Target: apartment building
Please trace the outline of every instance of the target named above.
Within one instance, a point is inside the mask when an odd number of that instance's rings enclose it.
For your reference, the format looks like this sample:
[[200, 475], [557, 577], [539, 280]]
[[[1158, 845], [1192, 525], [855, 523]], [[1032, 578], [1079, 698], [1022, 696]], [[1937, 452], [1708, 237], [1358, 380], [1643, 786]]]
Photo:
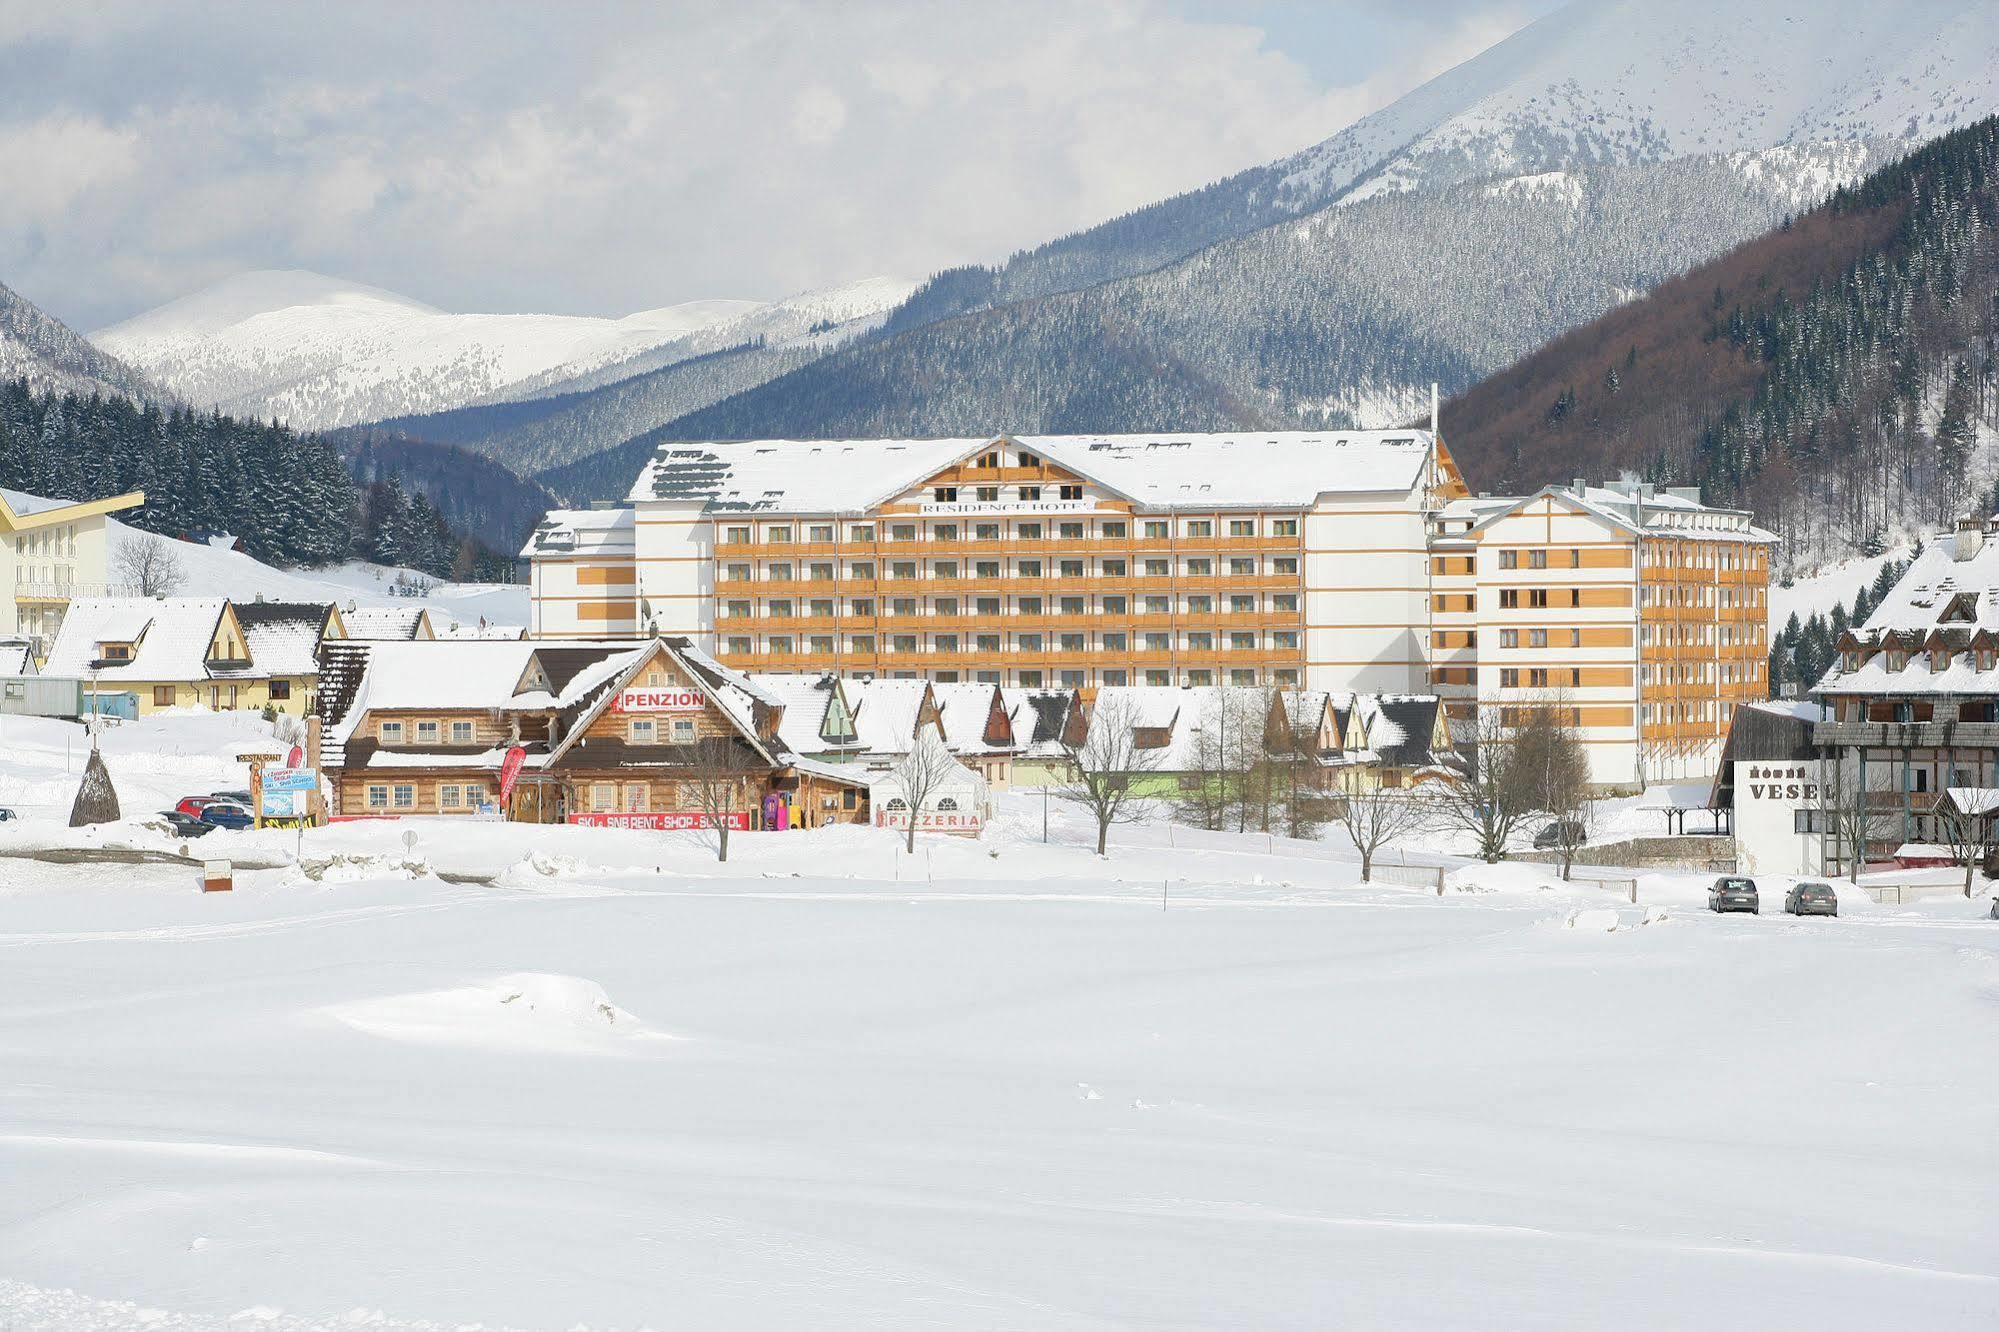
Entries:
[[1755, 527], [1748, 512], [1703, 506], [1696, 491], [1624, 481], [1595, 487], [1580, 480], [1523, 497], [1471, 497], [1454, 500], [1435, 516], [1431, 544], [1430, 683], [1460, 715], [1477, 705], [1519, 707], [1552, 702], [1569, 708], [1590, 749], [1594, 779], [1619, 788], [1712, 775], [1736, 706], [1767, 697], [1769, 533]]
[[1258, 685], [1407, 689], [1423, 678], [1428, 517], [1465, 490], [1447, 450], [1427, 431], [662, 444], [620, 509], [552, 512], [529, 541], [534, 636], [683, 635], [733, 669], [995, 684], [1015, 688]]
[[38, 657], [47, 654], [72, 598], [112, 594], [106, 523], [107, 515], [137, 507], [145, 501], [142, 491], [84, 503], [59, 500], [0, 489], [0, 586], [8, 589], [0, 604], [0, 637], [22, 637], [30, 642]]

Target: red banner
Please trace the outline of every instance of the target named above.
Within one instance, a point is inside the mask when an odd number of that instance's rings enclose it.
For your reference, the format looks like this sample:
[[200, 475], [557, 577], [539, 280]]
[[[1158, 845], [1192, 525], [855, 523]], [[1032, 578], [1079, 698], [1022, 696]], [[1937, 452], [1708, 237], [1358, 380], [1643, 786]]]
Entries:
[[499, 803], [504, 806], [523, 766], [525, 758], [524, 746], [514, 745], [506, 753], [500, 773], [499, 782]]
[[[668, 812], [602, 812], [570, 814], [565, 821], [571, 825], [601, 828], [617, 828], [668, 831], [690, 831], [708, 829], [711, 825], [710, 816], [698, 811], [672, 811]], [[731, 829], [745, 831], [750, 829], [750, 814], [746, 811], [735, 811], [722, 816]]]

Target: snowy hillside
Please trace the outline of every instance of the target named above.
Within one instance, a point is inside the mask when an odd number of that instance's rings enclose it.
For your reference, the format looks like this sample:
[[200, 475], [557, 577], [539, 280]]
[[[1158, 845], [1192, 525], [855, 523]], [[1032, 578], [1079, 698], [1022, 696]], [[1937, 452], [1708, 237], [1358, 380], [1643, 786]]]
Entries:
[[913, 289], [910, 283], [880, 277], [774, 302], [707, 300], [643, 311], [617, 319], [527, 314], [452, 314], [378, 288], [294, 270], [244, 273], [92, 335], [98, 346], [141, 367], [188, 401], [251, 417], [276, 417], [303, 429], [340, 426], [589, 389], [722, 349], [757, 342], [804, 349], [825, 348], [873, 327]]
[[570, 377], [760, 308], [756, 301], [709, 300], [645, 311], [617, 319], [531, 314], [452, 314], [383, 290], [299, 270], [244, 273], [92, 335], [97, 346], [145, 370], [174, 392], [199, 406], [252, 417], [277, 417], [301, 428], [326, 427], [457, 405], [551, 372]]
[[152, 396], [157, 390], [132, 368], [95, 347], [78, 334], [6, 286], [0, 284], [0, 382], [26, 379], [33, 389], [88, 394], [99, 393], [140, 398]]

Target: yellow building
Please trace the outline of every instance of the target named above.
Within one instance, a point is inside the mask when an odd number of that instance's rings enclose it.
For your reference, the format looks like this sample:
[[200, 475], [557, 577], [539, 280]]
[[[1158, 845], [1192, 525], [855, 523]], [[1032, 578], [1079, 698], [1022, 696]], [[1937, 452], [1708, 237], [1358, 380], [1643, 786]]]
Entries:
[[318, 647], [324, 639], [344, 636], [340, 613], [330, 604], [257, 602], [233, 604], [223, 598], [130, 598], [80, 597], [71, 602], [42, 673], [85, 680], [97, 712], [138, 717], [171, 707], [205, 707], [218, 710], [271, 708], [301, 716], [313, 710], [318, 682]]
[[78, 504], [0, 489], [0, 586], [8, 591], [0, 603], [0, 638], [23, 637], [31, 641], [38, 656], [46, 652], [72, 599], [83, 596], [104, 596], [112, 591], [105, 517], [144, 504], [142, 491]]

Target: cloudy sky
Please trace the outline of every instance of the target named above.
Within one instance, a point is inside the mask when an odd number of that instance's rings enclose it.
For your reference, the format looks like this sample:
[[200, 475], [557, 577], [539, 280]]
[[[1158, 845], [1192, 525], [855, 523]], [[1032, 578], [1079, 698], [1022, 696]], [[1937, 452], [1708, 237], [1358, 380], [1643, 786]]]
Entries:
[[40, 0], [0, 0], [0, 279], [83, 330], [93, 329], [247, 268], [303, 267], [386, 287], [448, 309], [617, 314], [702, 297], [769, 298], [877, 274], [917, 277], [954, 262], [985, 261], [1311, 144], [1557, 6], [1555, 0], [1060, 0], [1056, 2], [547, 4], [470, 3], [259, 5], [215, 2], [67, 5]]

